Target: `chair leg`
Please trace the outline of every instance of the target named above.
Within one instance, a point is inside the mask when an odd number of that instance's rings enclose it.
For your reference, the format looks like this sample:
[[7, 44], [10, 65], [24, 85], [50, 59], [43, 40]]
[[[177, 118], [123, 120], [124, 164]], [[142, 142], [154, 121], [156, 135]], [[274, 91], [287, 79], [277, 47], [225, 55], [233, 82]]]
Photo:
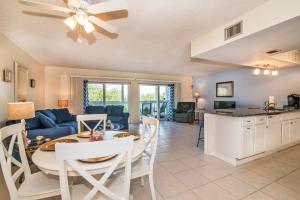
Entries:
[[153, 173], [150, 173], [149, 176], [149, 183], [151, 192], [152, 200], [156, 200], [155, 190], [153, 177]]
[[198, 148], [199, 144], [199, 143], [201, 139], [201, 136], [202, 128], [200, 128], [199, 131], [197, 145]]
[[144, 186], [144, 177], [142, 175], [141, 180], [141, 185]]

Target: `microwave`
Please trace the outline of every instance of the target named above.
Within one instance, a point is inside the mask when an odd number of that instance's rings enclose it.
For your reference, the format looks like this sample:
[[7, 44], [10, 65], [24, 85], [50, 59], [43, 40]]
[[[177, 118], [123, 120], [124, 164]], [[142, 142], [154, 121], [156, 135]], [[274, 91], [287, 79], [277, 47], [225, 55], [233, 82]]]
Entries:
[[291, 107], [295, 108], [299, 108], [300, 102], [300, 95], [296, 94], [292, 94], [288, 96], [288, 106]]

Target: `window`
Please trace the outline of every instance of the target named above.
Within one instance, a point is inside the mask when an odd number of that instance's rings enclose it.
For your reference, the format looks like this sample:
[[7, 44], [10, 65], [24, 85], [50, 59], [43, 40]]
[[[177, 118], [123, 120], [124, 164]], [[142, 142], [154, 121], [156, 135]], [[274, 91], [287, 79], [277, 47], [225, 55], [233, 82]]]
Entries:
[[89, 105], [95, 106], [98, 105], [104, 105], [104, 101], [103, 88], [104, 85], [100, 83], [88, 83], [88, 99]]
[[88, 88], [88, 104], [92, 106], [103, 105], [123, 105], [125, 111], [128, 111], [128, 86], [127, 84], [119, 83], [105, 83], [89, 82], [87, 86]]

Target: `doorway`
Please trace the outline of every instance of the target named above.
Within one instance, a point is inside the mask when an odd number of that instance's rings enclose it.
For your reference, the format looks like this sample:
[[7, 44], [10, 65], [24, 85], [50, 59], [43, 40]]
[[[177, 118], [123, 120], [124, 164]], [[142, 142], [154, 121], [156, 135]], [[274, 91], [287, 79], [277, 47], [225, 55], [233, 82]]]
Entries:
[[170, 106], [174, 107], [173, 106], [174, 98], [170, 98], [170, 94], [169, 96], [168, 93], [170, 86], [168, 85], [156, 85], [140, 84], [139, 87], [139, 102], [140, 118], [143, 116], [149, 116], [154, 117], [160, 120], [166, 120], [170, 117], [167, 117], [168, 113], [167, 111]]

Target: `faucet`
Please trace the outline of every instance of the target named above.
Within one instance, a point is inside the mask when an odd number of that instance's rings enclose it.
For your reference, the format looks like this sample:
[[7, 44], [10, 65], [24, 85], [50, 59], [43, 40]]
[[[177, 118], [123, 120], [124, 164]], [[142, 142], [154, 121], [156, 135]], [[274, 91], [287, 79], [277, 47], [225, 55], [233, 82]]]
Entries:
[[275, 108], [275, 103], [269, 103], [269, 101], [267, 101], [266, 100], [264, 109], [267, 110], [274, 110]]

